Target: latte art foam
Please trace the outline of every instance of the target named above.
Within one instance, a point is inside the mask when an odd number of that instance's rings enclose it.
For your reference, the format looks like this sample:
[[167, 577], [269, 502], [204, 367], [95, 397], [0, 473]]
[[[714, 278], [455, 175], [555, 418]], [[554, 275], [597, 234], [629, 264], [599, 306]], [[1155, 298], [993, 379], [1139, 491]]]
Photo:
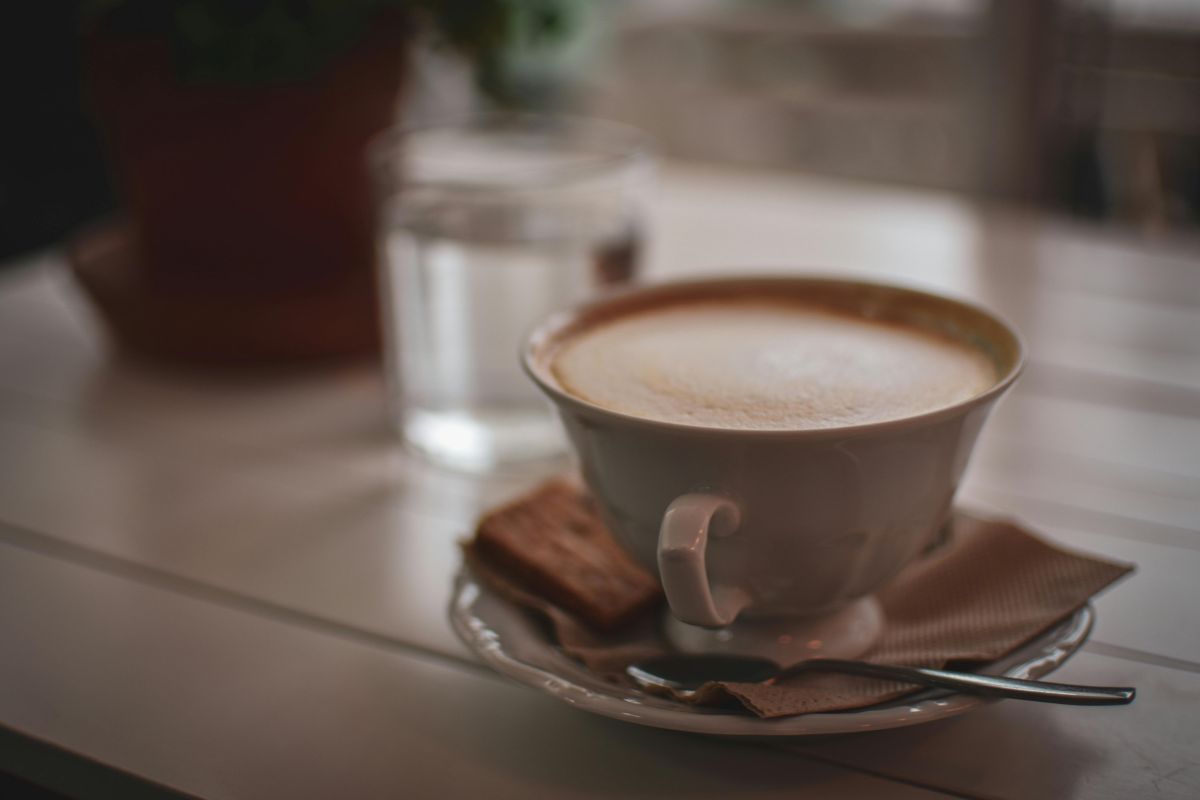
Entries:
[[701, 302], [623, 316], [587, 329], [562, 344], [551, 365], [556, 378], [567, 392], [607, 409], [659, 421], [720, 428], [786, 430], [849, 426], [907, 417], [945, 407], [977, 395], [992, 386], [997, 378], [992, 362], [979, 350], [915, 327], [871, 320], [818, 307], [746, 301], [737, 303]]

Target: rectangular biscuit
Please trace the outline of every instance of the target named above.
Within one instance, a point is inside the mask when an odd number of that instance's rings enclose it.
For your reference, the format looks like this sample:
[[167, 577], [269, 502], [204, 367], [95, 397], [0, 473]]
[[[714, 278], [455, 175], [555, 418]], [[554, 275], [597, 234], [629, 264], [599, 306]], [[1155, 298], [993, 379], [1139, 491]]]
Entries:
[[489, 512], [480, 520], [471, 546], [476, 554], [534, 593], [564, 609], [598, 631], [610, 631], [629, 622], [660, 600], [662, 591], [656, 578], [627, 554], [608, 532], [586, 493], [563, 480], [552, 480], [510, 503]]

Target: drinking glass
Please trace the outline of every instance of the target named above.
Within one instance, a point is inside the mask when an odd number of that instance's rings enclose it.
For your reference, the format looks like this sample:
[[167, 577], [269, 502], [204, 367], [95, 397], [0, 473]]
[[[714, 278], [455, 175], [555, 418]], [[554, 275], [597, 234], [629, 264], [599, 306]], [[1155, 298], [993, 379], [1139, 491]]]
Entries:
[[560, 454], [566, 446], [548, 405], [521, 372], [517, 355], [523, 335], [554, 309], [579, 302], [601, 287], [633, 278], [644, 232], [642, 211], [653, 163], [645, 137], [634, 129], [603, 121], [549, 116], [497, 114], [459, 123], [393, 130], [376, 142], [370, 155], [380, 197], [381, 285], [391, 416], [406, 445], [444, 465], [474, 471]]

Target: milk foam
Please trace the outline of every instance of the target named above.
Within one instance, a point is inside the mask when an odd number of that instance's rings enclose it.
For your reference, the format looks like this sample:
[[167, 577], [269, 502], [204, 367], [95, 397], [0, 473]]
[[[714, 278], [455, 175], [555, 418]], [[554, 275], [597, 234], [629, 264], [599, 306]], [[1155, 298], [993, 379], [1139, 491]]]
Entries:
[[815, 307], [765, 302], [705, 302], [629, 315], [590, 328], [564, 343], [551, 364], [556, 380], [570, 393], [608, 409], [655, 420], [719, 428], [782, 430], [840, 427], [901, 418], [947, 406], [981, 393], [996, 381], [993, 364], [981, 351], [914, 327], [870, 320]]

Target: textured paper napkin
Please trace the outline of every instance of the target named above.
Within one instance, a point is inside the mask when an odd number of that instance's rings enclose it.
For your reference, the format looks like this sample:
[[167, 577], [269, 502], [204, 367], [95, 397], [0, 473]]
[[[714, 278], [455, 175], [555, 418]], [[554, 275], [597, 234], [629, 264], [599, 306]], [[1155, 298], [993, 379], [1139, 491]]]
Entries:
[[[950, 536], [941, 548], [910, 565], [877, 594], [885, 616], [884, 634], [863, 659], [877, 663], [927, 667], [968, 666], [998, 660], [1078, 610], [1094, 595], [1131, 571], [1134, 567], [1062, 550], [1013, 522], [983, 519], [960, 511], [953, 517]], [[670, 652], [659, 628], [661, 609], [649, 610], [617, 632], [602, 635], [538, 592], [538, 586], [489, 560], [472, 541], [464, 546], [465, 558], [477, 576], [505, 598], [547, 619], [560, 647], [609, 682], [629, 685], [623, 669], [635, 660]], [[845, 675], [809, 673], [774, 684], [709, 683], [688, 702], [718, 705], [737, 703], [763, 718], [861, 708], [919, 690], [910, 685]], [[540, 528], [523, 532], [531, 542], [572, 535], [565, 525], [555, 525], [555, 517], [565, 497], [575, 504], [573, 515], [596, 513], [583, 491], [571, 483], [556, 480], [505, 506], [505, 510], [529, 512], [540, 521]]]

